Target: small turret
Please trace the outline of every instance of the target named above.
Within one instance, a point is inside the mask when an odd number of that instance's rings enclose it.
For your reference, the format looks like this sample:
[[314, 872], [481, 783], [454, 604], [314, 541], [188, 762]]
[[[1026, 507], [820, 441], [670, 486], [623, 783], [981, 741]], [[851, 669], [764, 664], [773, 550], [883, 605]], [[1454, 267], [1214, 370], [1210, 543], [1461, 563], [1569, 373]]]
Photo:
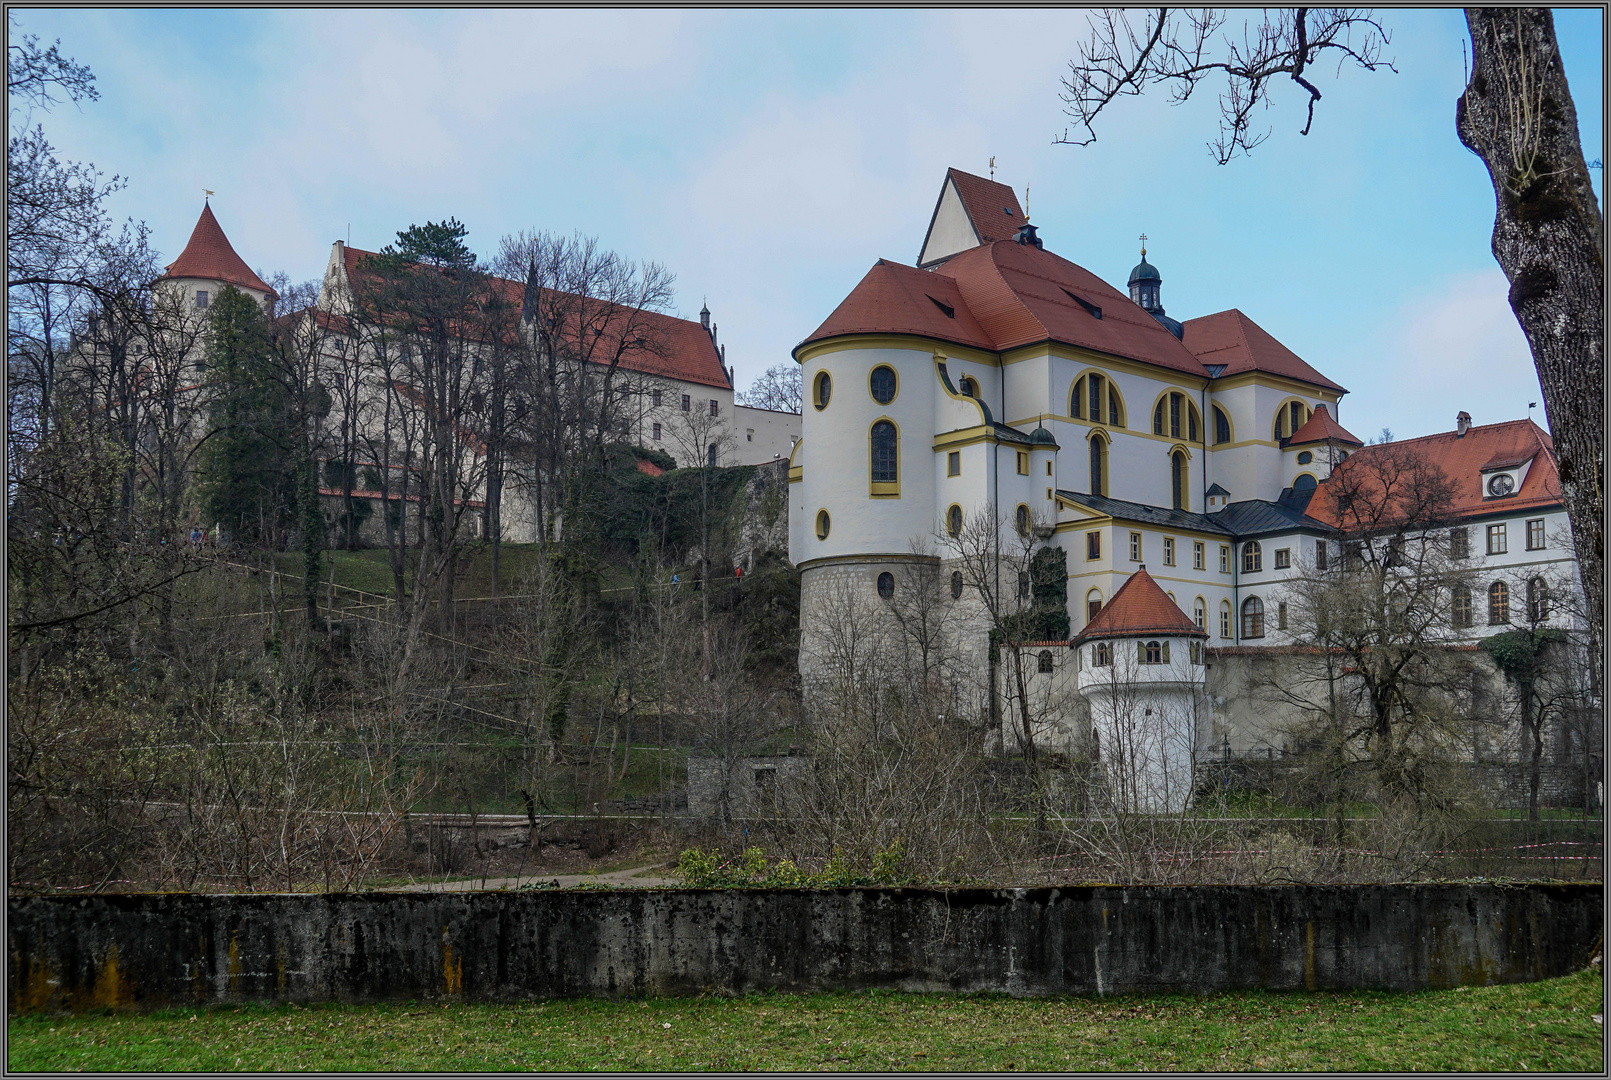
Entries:
[[1142, 234], [1141, 260], [1130, 272], [1128, 284], [1131, 300], [1150, 314], [1179, 340], [1183, 337], [1183, 327], [1179, 322], [1166, 316], [1161, 300], [1161, 275], [1156, 267], [1147, 262], [1145, 245], [1146, 235]]

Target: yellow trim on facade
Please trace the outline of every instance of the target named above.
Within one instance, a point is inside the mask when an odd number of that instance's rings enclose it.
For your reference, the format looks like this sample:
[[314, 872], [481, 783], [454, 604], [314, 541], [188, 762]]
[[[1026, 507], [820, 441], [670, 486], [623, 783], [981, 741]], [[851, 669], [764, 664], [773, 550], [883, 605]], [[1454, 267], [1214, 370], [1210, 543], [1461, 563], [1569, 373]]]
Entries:
[[[1069, 361], [1091, 367], [1103, 368], [1157, 381], [1167, 378], [1184, 381], [1199, 389], [1209, 385], [1209, 379], [1170, 367], [1103, 353], [1057, 342], [1042, 342], [1007, 350], [1001, 354], [1003, 365], [1048, 357]], [[1167, 372], [1168, 376], [1160, 376], [1160, 372]]]
[[831, 532], [831, 516], [826, 508], [820, 507], [813, 520], [815, 534], [819, 542], [825, 542]]
[[[900, 378], [898, 370], [892, 365], [886, 362], [880, 362], [869, 369], [866, 381], [866, 389], [870, 399], [880, 408], [887, 407], [898, 398], [900, 390]], [[879, 402], [872, 392], [871, 383], [871, 375], [881, 368], [888, 368], [895, 379], [895, 391], [888, 402]]]
[[[810, 386], [810, 400], [814, 409], [819, 412], [825, 411], [831, 401], [833, 390], [831, 373], [821, 369], [812, 379]], [[818, 389], [823, 379], [828, 380], [829, 387], [828, 402], [821, 401], [821, 396]]]
[[[883, 414], [872, 421], [867, 430], [868, 456], [867, 463], [870, 498], [900, 498], [903, 467], [901, 448], [901, 426], [892, 418]], [[872, 431], [881, 422], [888, 422], [895, 430], [896, 481], [890, 482], [876, 482], [871, 479], [872, 465]]]
[[[1128, 430], [1129, 409], [1123, 393], [1119, 389], [1109, 373], [1099, 368], [1087, 367], [1076, 372], [1063, 399], [1069, 407], [1070, 418], [1090, 426], [1107, 426]], [[1073, 409], [1074, 389], [1086, 378], [1093, 373], [1101, 376], [1108, 383], [1109, 393], [1118, 396], [1120, 419], [1116, 424], [1111, 421], [1104, 425], [1100, 418], [1094, 421], [1081, 421], [1072, 417]], [[1101, 411], [1106, 415], [1110, 415], [1109, 404], [1105, 397], [1101, 404]], [[1082, 392], [1084, 398], [1088, 400], [1088, 392]]]
[[823, 355], [843, 351], [858, 350], [891, 349], [907, 351], [941, 352], [946, 356], [990, 366], [1000, 366], [997, 354], [980, 350], [972, 347], [925, 336], [884, 333], [880, 334], [849, 334], [821, 340], [801, 348], [795, 358], [802, 366]]
[[[1152, 432], [1154, 438], [1167, 438], [1196, 445], [1206, 445], [1206, 431], [1200, 411], [1188, 390], [1178, 385], [1169, 385], [1155, 397], [1152, 408], [1147, 414], [1147, 431], [1151, 431], [1154, 418], [1160, 405], [1165, 402], [1170, 393], [1180, 393], [1187, 407], [1187, 416], [1183, 418], [1184, 435], [1170, 435], [1167, 431], [1162, 435]], [[1197, 413], [1198, 440], [1189, 439], [1190, 413]], [[1164, 427], [1168, 426], [1166, 413]]]
[[1215, 393], [1251, 385], [1260, 385], [1285, 391], [1294, 396], [1307, 396], [1334, 403], [1342, 396], [1338, 392], [1272, 373], [1259, 371], [1248, 371], [1214, 381], [1212, 387]]
[[1225, 416], [1229, 438], [1223, 443], [1208, 441], [1208, 431], [1204, 432], [1206, 447], [1216, 450], [1222, 448], [1229, 449], [1241, 444], [1235, 442], [1235, 423], [1229, 411], [1213, 401], [1209, 401], [1210, 416], [1216, 413]]
[[[1279, 429], [1280, 425], [1289, 419], [1288, 408], [1291, 403], [1296, 402], [1305, 408], [1304, 424], [1313, 416], [1314, 406], [1301, 396], [1289, 394], [1286, 398], [1282, 399], [1273, 415], [1276, 422], [1272, 429], [1272, 440], [1279, 444], [1275, 437], [1275, 431]], [[1297, 427], [1287, 434], [1288, 439], [1296, 433]]]
[[[1102, 427], [1105, 431], [1111, 425], [1097, 424], [1068, 415], [1046, 414], [1011, 420], [1007, 425], [1018, 428], [1033, 424], [1044, 424], [1047, 420], [1064, 422], [1086, 428]], [[1159, 436], [1151, 434], [1149, 417], [1149, 427], [1145, 429], [1124, 427], [1112, 429], [1126, 436], [1168, 443], [1180, 442], [1181, 440], [1168, 436]], [[1222, 444], [1209, 449], [1220, 450], [1248, 444]], [[1271, 441], [1249, 441], [1272, 447], [1278, 445]]]
[[803, 468], [798, 466], [788, 469], [788, 482], [792, 484], [802, 482], [803, 478]]

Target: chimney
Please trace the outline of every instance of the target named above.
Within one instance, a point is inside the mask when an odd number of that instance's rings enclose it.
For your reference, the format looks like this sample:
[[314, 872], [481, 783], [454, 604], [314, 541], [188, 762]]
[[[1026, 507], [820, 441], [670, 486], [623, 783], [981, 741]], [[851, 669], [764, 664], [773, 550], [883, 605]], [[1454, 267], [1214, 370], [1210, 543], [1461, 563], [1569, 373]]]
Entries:
[[1470, 414], [1462, 410], [1457, 414], [1456, 429], [1456, 434], [1458, 438], [1463, 438], [1471, 426], [1471, 419]]

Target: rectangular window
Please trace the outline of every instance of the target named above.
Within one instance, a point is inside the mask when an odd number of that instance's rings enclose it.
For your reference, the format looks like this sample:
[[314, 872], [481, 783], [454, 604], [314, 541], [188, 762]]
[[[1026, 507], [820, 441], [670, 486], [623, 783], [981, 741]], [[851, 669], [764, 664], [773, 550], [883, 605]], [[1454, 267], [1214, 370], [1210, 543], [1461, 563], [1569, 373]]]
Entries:
[[1142, 550], [1141, 533], [1132, 531], [1129, 535], [1129, 556], [1131, 561], [1139, 562], [1142, 557]]
[[960, 476], [960, 451], [953, 451], [948, 454], [948, 476]]
[[1087, 532], [1087, 560], [1094, 560], [1100, 559], [1101, 555], [1101, 535], [1099, 531]]
[[1230, 549], [1228, 545], [1221, 545], [1219, 553], [1219, 569], [1221, 573], [1230, 573]]
[[662, 390], [656, 389], [651, 392], [651, 402], [654, 407], [660, 407], [662, 404]]
[[1194, 665], [1201, 666], [1203, 662], [1202, 643], [1194, 640], [1190, 643], [1189, 650], [1190, 663]]
[[1017, 473], [1020, 475], [1029, 475], [1029, 456], [1027, 452], [1019, 451], [1016, 455]]
[[1275, 561], [1274, 564], [1276, 569], [1285, 569], [1290, 568], [1291, 562], [1290, 553], [1290, 549], [1276, 549], [1274, 556]]
[[1283, 630], [1287, 629], [1288, 609], [1287, 603], [1283, 601], [1278, 603], [1277, 610], [1277, 628]]
[[681, 407], [683, 412], [689, 412], [691, 408], [691, 400], [690, 395], [684, 393], [681, 397]]
[[1244, 544], [1243, 549], [1243, 561], [1242, 572], [1247, 573], [1262, 572], [1262, 553], [1260, 545], [1256, 542], [1251, 541]]
[[195, 295], [195, 306], [199, 309], [206, 309], [209, 305], [209, 292], [206, 290], [198, 290]]
[[1087, 378], [1089, 398], [1089, 414], [1093, 421], [1099, 423], [1102, 413], [1102, 395], [1103, 381], [1100, 376], [1093, 375]]
[[753, 442], [754, 429], [746, 429], [746, 442]]
[[1507, 527], [1505, 523], [1500, 523], [1487, 526], [1487, 554], [1491, 555], [1504, 553], [1508, 552]]
[[1526, 522], [1527, 534], [1526, 546], [1528, 550], [1539, 550], [1545, 548], [1544, 519], [1531, 519]]
[[1194, 569], [1201, 570], [1205, 569], [1205, 545], [1201, 542], [1194, 542], [1193, 547], [1193, 563]]
[[1327, 541], [1321, 540], [1316, 542], [1315, 557], [1315, 568], [1322, 571], [1327, 570], [1329, 553]]
[[1228, 605], [1222, 605], [1220, 612], [1220, 627], [1219, 632], [1221, 638], [1228, 639], [1231, 637], [1231, 612]]
[[1046, 463], [1046, 475], [1050, 477], [1053, 475], [1053, 462], [1049, 460]]
[[1168, 537], [1163, 538], [1163, 561], [1166, 566], [1175, 566], [1175, 542], [1174, 538]]
[[1169, 419], [1170, 437], [1179, 438], [1180, 434], [1181, 394], [1171, 394], [1169, 398]]
[[708, 445], [707, 461], [709, 466], [714, 467], [717, 463], [717, 445], [713, 443]]
[[652, 436], [654, 440], [661, 440], [662, 436], [661, 424], [657, 422], [653, 424]]
[[1469, 557], [1469, 530], [1464, 527], [1450, 529], [1449, 538], [1450, 557], [1457, 559], [1464, 559]]
[[709, 402], [709, 412], [710, 416], [717, 416], [719, 408], [718, 400], [712, 398]]

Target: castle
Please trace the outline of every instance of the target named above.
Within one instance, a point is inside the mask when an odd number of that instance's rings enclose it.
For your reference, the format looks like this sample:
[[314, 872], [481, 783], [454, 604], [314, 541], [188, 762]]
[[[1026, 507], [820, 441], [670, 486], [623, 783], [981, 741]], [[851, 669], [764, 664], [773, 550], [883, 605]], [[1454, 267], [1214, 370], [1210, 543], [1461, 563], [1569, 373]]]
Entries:
[[[1085, 720], [1111, 707], [1115, 668], [1136, 662], [1125, 682], [1150, 681], [1181, 717], [1176, 734], [1190, 749], [1155, 756], [1187, 769], [1192, 756], [1272, 755], [1283, 749], [1275, 723], [1243, 693], [1244, 658], [1273, 654], [1289, 643], [1287, 589], [1343, 554], [1333, 537], [1343, 514], [1326, 481], [1363, 445], [1341, 422], [1340, 401], [1347, 392], [1236, 308], [1179, 322], [1164, 313], [1161, 272], [1143, 256], [1127, 277], [1128, 295], [1046, 247], [1009, 186], [950, 169], [914, 267], [881, 259], [794, 352], [806, 388], [801, 440], [790, 459], [790, 556], [802, 574], [802, 631], [808, 638], [830, 592], [847, 587], [888, 599], [902, 569], [926, 560], [948, 578], [983, 665], [988, 624], [962, 585], [963, 539], [976, 515], [992, 519], [1000, 552], [1040, 545], [1061, 548], [1066, 562], [1069, 639], [1036, 644], [1030, 680], [1066, 688], [1073, 708], [1042, 737], [1067, 749], [1087, 749], [1104, 731]], [[1444, 524], [1486, 584], [1477, 599], [1454, 597], [1449, 618], [1471, 638], [1509, 628], [1522, 598], [1513, 582], [1574, 581], [1576, 572], [1549, 436], [1527, 420], [1474, 426], [1463, 412], [1452, 431], [1400, 443], [1446, 472], [1457, 488]], [[1001, 707], [998, 746], [1011, 750], [1012, 709]], [[802, 672], [809, 680], [813, 659], [802, 648]]]

